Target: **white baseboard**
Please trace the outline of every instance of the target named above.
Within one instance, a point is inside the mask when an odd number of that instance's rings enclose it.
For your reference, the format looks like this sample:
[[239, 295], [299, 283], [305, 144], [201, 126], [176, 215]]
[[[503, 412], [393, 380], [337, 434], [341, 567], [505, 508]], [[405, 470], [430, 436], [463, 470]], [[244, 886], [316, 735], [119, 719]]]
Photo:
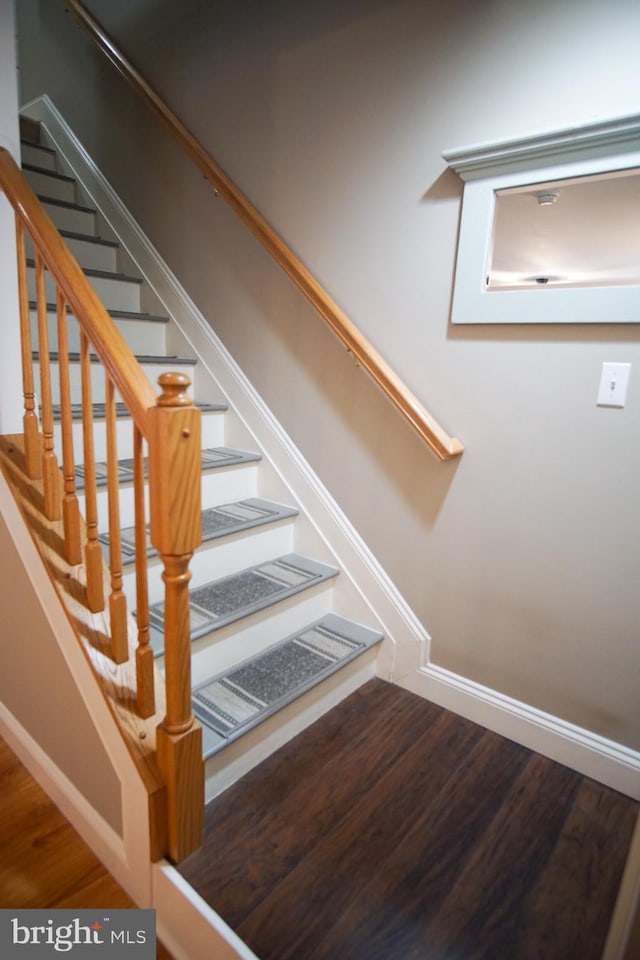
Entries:
[[181, 285], [166, 266], [47, 96], [40, 97], [24, 107], [22, 112], [44, 124], [50, 136], [113, 229], [205, 367], [305, 511], [370, 610], [386, 637], [376, 668], [377, 674], [475, 721], [503, 735], [633, 797], [640, 797], [640, 754], [428, 662], [431, 638], [319, 479], [266, 406]]
[[640, 753], [571, 723], [433, 664], [423, 666], [400, 682], [402, 686], [495, 732], [575, 770], [635, 799], [640, 799]]

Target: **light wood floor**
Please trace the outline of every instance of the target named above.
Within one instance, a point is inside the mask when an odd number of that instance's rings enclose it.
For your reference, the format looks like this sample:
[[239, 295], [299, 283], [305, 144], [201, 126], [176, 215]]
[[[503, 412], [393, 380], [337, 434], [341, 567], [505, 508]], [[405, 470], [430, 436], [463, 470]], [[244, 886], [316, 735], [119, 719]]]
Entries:
[[[20, 762], [4, 741], [0, 738], [0, 908], [132, 908], [136, 906]], [[170, 953], [158, 942], [157, 960], [171, 960]]]

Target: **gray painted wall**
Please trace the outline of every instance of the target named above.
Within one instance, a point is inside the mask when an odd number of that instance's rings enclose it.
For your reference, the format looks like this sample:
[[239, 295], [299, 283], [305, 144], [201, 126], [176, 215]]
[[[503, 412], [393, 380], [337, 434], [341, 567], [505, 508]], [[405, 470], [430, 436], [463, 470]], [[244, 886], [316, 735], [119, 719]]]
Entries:
[[[524, 135], [639, 111], [639, 5], [633, 0], [539, 0], [514, 4], [505, 0], [327, 0], [309, 5], [283, 0], [226, 4], [201, 0], [90, 0], [88, 5], [147, 77], [444, 426], [463, 440], [467, 450], [458, 464], [437, 464], [202, 181], [56, 4], [27, 0], [20, 6], [22, 100], [47, 92], [385, 567], [433, 637], [432, 658], [443, 666], [629, 746], [640, 747], [638, 632], [640, 556], [640, 352], [637, 326], [520, 326], [452, 328], [449, 319], [462, 186], [440, 158], [445, 148]], [[609, 360], [633, 362], [627, 408], [614, 410], [595, 407], [601, 363]]]

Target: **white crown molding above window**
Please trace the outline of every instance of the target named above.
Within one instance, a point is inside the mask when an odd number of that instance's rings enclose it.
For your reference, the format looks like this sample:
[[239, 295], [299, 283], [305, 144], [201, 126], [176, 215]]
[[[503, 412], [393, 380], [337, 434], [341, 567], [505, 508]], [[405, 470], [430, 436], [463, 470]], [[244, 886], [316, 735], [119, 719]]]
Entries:
[[523, 169], [546, 167], [565, 162], [574, 162], [599, 156], [634, 152], [640, 149], [640, 114], [552, 132], [543, 133], [511, 140], [445, 150], [442, 155], [447, 163], [465, 182], [476, 179]]
[[[591, 266], [575, 274], [550, 268], [574, 250], [570, 244], [565, 250], [551, 248], [552, 265], [525, 272], [503, 289], [497, 289], [493, 265], [495, 205], [498, 192], [537, 186], [541, 190], [557, 181], [576, 179], [587, 182], [590, 177], [640, 169], [640, 114], [626, 117], [494, 143], [445, 150], [442, 157], [464, 182], [464, 186], [451, 317], [452, 324], [605, 323], [640, 323], [640, 284], [633, 281], [612, 282], [596, 279]], [[527, 237], [523, 233], [521, 246], [513, 247], [518, 259], [528, 261]], [[535, 237], [533, 233], [528, 239], [536, 250]]]

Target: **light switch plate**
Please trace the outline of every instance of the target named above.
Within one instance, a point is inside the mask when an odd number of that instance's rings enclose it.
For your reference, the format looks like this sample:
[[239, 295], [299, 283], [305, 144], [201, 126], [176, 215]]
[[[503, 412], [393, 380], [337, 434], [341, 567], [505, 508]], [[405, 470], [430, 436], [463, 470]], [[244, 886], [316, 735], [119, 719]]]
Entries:
[[623, 363], [605, 362], [602, 366], [602, 370], [597, 400], [597, 405], [602, 406], [623, 408], [625, 404], [631, 365], [630, 363]]

